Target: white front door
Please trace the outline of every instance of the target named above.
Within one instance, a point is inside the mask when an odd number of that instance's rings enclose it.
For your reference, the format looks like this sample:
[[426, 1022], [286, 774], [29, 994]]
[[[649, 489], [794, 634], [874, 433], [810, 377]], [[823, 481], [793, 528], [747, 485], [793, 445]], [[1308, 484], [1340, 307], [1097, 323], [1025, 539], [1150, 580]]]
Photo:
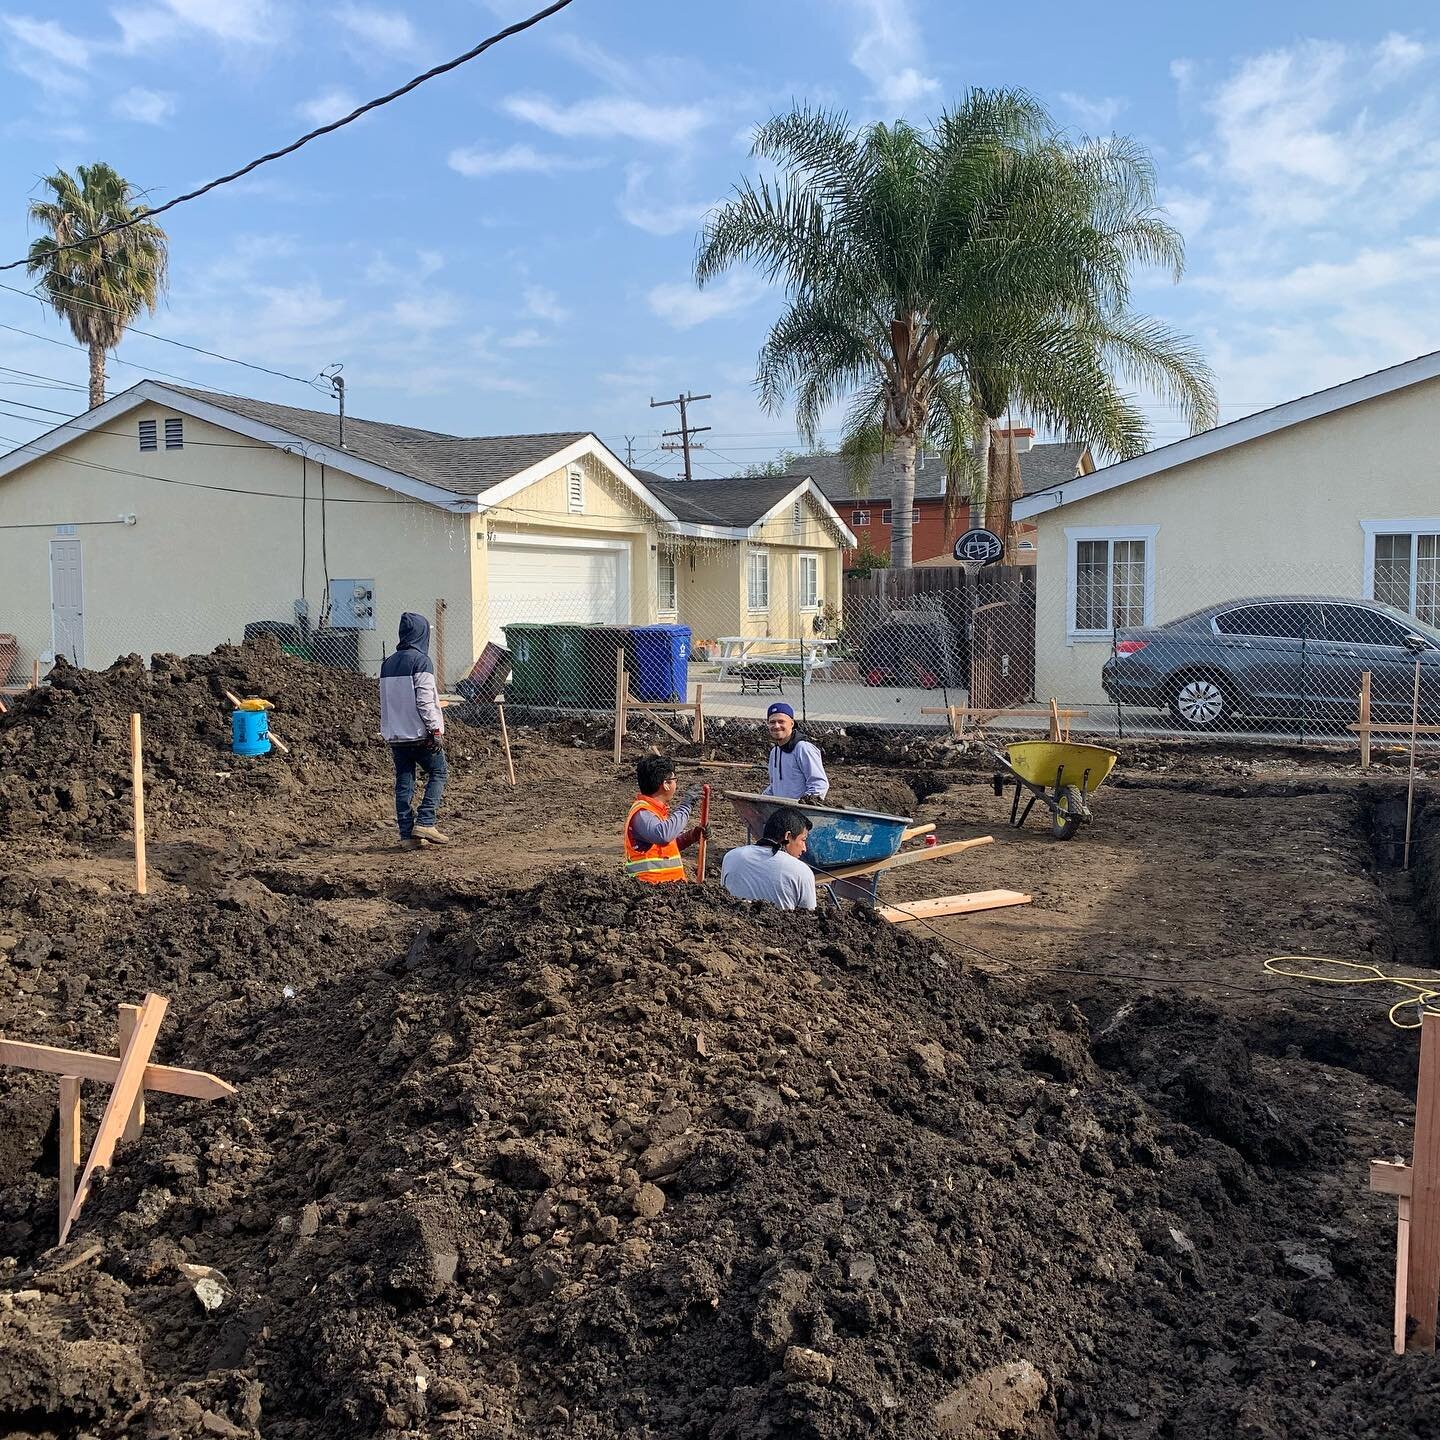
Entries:
[[492, 540], [489, 549], [489, 638], [504, 646], [504, 625], [517, 622], [591, 623], [626, 624], [630, 621], [628, 565], [628, 547], [614, 542], [530, 544], [516, 541]]
[[52, 645], [54, 652], [78, 667], [85, 664], [83, 613], [83, 592], [81, 543], [80, 539], [51, 539], [49, 552], [52, 608]]

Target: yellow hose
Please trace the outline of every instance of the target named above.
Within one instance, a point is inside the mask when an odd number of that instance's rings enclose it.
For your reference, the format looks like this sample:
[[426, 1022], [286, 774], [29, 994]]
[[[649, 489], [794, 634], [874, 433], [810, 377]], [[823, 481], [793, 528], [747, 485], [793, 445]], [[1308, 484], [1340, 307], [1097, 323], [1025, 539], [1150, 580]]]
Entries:
[[[1352, 985], [1382, 984], [1400, 987], [1413, 993], [1396, 1002], [1389, 1010], [1390, 1023], [1400, 1029], [1419, 1029], [1425, 1010], [1440, 1011], [1440, 981], [1431, 981], [1416, 977], [1403, 977], [1386, 974], [1373, 964], [1317, 956], [1283, 955], [1266, 959], [1262, 968], [1273, 975], [1318, 983]], [[1362, 973], [1359, 977], [1336, 976], [1279, 968], [1291, 962], [1307, 965], [1327, 966]], [[1410, 1006], [1420, 1007], [1414, 1021], [1401, 1021], [1396, 1013]]]

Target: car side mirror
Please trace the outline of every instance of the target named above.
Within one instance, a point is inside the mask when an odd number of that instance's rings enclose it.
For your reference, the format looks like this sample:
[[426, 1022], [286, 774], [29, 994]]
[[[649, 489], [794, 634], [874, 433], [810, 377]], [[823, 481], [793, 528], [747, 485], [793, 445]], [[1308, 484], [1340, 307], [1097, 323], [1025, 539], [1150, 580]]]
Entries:
[[1430, 642], [1420, 635], [1413, 633], [1407, 634], [1403, 643], [1410, 652], [1417, 655], [1432, 648]]

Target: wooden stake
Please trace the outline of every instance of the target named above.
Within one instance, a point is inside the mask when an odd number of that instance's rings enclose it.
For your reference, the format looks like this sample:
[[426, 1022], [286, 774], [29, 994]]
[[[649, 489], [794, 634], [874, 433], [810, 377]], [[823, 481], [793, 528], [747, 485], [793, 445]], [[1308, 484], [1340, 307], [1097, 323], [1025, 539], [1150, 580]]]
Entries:
[[705, 744], [705, 737], [703, 703], [703, 683], [696, 682], [694, 709], [692, 720], [692, 742], [698, 744]]
[[[113, 1086], [119, 1073], [120, 1060], [115, 1057], [0, 1038], [0, 1064], [63, 1076], [67, 1074]], [[142, 1081], [147, 1090], [209, 1101], [234, 1096], [236, 1087], [210, 1073], [147, 1063]]]
[[60, 1077], [58, 1130], [59, 1144], [59, 1174], [58, 1207], [59, 1229], [63, 1234], [74, 1201], [76, 1178], [81, 1162], [81, 1080], [79, 1076], [65, 1075]]
[[436, 598], [435, 605], [434, 640], [435, 646], [435, 664], [441, 687], [444, 688], [447, 674], [445, 644], [445, 617], [448, 607], [445, 598]]
[[[132, 1004], [120, 1004], [119, 1009], [119, 1049], [122, 1056], [133, 1035], [140, 1015], [140, 1007]], [[144, 1080], [124, 1127], [122, 1139], [128, 1143], [138, 1139], [145, 1120]]]
[[516, 777], [511, 750], [505, 713], [505, 702], [502, 696], [496, 700], [502, 738], [507, 767], [508, 780], [513, 790], [516, 786]]
[[1426, 1012], [1422, 1018], [1415, 1132], [1411, 1180], [1411, 1212], [1407, 1270], [1406, 1311], [1415, 1322], [1414, 1348], [1432, 1354], [1436, 1347], [1437, 1310], [1440, 1306], [1440, 1013]]
[[627, 685], [627, 680], [624, 663], [624, 651], [621, 647], [617, 650], [616, 663], [615, 700], [615, 724], [613, 754], [613, 762], [618, 767], [621, 760], [623, 739], [625, 727], [625, 704]]
[[37, 658], [32, 661], [32, 667], [30, 689], [38, 689], [39, 683], [39, 660]]
[[136, 893], [143, 895], [147, 893], [146, 845], [141, 717], [138, 713], [132, 713], [130, 723], [135, 872]]
[[699, 817], [702, 833], [698, 843], [697, 866], [697, 883], [704, 884], [705, 875], [707, 852], [707, 840], [702, 828], [708, 824], [711, 789], [710, 784], [703, 784], [701, 790]]
[[166, 998], [152, 992], [147, 994], [140, 1010], [140, 1015], [131, 1037], [120, 1058], [119, 1069], [70, 1209], [61, 1227], [60, 1240], [63, 1244], [87, 1197], [96, 1170], [108, 1168], [135, 1100], [143, 1085], [143, 1076], [168, 1004]]
[[1056, 697], [1051, 697], [1049, 704], [1049, 737], [1052, 742], [1060, 742], [1065, 738], [1062, 734], [1058, 703]]
[[[1408, 871], [1410, 862], [1414, 791], [1415, 786], [1419, 696], [1420, 692], [1421, 662], [1418, 654], [1415, 660], [1408, 781], [1407, 791], [1406, 821], [1402, 870]], [[1434, 1349], [1433, 1330], [1430, 1349]]]
[[1410, 1247], [1411, 1201], [1408, 1196], [1400, 1196], [1398, 1202], [1396, 1269], [1397, 1279], [1394, 1308], [1394, 1352], [1399, 1355], [1405, 1354], [1407, 1323], [1407, 1289]]
[[1360, 763], [1362, 769], [1368, 769], [1371, 763], [1371, 732], [1370, 728], [1372, 719], [1371, 696], [1371, 671], [1362, 671], [1359, 705]]

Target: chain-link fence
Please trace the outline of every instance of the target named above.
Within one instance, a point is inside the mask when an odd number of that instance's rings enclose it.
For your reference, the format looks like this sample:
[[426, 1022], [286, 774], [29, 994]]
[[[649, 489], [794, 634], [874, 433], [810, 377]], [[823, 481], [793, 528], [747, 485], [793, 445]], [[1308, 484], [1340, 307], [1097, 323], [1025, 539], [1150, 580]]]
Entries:
[[755, 720], [782, 699], [811, 727], [859, 726], [933, 734], [980, 725], [1020, 730], [1048, 728], [1053, 698], [1064, 729], [1108, 736], [1226, 735], [1246, 739], [1359, 743], [1357, 725], [1378, 742], [1408, 733], [1413, 711], [1421, 726], [1440, 725], [1440, 555], [1377, 552], [1372, 575], [1348, 574], [1300, 562], [1256, 577], [1193, 559], [1159, 565], [1146, 540], [1076, 540], [1068, 557], [974, 573], [908, 572], [847, 582], [828, 598], [801, 579], [784, 599], [748, 591], [744, 574], [722, 601], [662, 587], [656, 623], [628, 624], [601, 618], [624, 610], [623, 598], [601, 584], [507, 607], [504, 616], [419, 595], [376, 614], [370, 597], [357, 595], [324, 625], [311, 625], [287, 598], [229, 607], [216, 598], [127, 617], [38, 605], [7, 607], [0, 627], [0, 682], [13, 689], [47, 673], [55, 655], [98, 668], [130, 653], [193, 653], [267, 634], [299, 658], [374, 675], [393, 646], [400, 609], [418, 610], [432, 621], [431, 651], [445, 688], [486, 699], [502, 693], [513, 711], [613, 715], [619, 675], [632, 703], [669, 708], [674, 729], [692, 734], [697, 702], [708, 720]]

